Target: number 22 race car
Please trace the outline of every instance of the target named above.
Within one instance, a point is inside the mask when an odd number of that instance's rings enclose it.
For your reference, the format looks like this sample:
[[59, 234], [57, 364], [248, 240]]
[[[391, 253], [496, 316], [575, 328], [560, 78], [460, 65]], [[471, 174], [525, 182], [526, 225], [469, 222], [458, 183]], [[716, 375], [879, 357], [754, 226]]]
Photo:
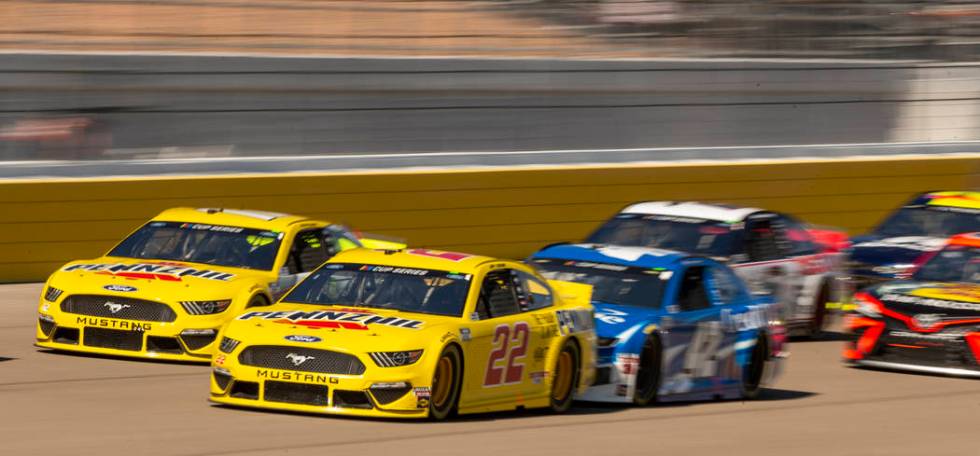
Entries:
[[704, 400], [716, 398], [752, 398], [758, 394], [762, 385], [775, 379], [785, 355], [786, 330], [778, 319], [778, 309], [768, 296], [752, 296], [744, 284], [727, 266], [711, 259], [658, 249], [580, 244], [550, 246], [533, 255], [530, 260], [547, 278], [593, 285], [592, 302], [595, 307], [599, 366], [594, 385], [581, 399], [591, 401], [633, 403], [643, 405], [656, 401]]
[[383, 417], [444, 419], [457, 410], [460, 414], [542, 407], [564, 412], [575, 396], [592, 382], [594, 367], [594, 332], [588, 285], [546, 281], [522, 263], [463, 254], [416, 249], [406, 251], [357, 249], [338, 254], [270, 307], [246, 311], [223, 328], [218, 352], [212, 362], [211, 401], [222, 404], [318, 413]]
[[36, 345], [45, 348], [121, 356], [190, 361], [210, 360], [218, 329], [232, 317], [249, 307], [268, 305], [276, 296], [338, 252], [368, 243], [399, 247], [403, 245], [359, 238], [341, 226], [296, 216], [254, 211], [178, 208], [165, 211], [134, 232], [102, 258], [70, 262], [49, 277], [40, 297]]

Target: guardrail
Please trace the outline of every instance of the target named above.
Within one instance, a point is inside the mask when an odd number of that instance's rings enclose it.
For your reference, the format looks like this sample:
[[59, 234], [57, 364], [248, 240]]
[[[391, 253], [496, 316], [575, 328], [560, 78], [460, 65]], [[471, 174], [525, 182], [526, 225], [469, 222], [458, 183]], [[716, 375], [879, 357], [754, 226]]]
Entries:
[[[9, 55], [0, 60], [0, 124], [12, 139], [0, 143], [0, 160], [83, 158], [156, 158], [301, 154], [594, 149], [980, 140], [980, 64], [938, 64], [863, 62], [693, 61], [606, 61], [454, 59], [262, 58], [204, 56], [128, 55]], [[17, 123], [29, 119], [66, 118], [87, 117], [95, 132], [87, 138], [18, 141]]]
[[39, 281], [67, 260], [102, 255], [115, 242], [162, 209], [175, 206], [233, 207], [293, 212], [346, 223], [363, 230], [403, 237], [413, 245], [521, 258], [549, 242], [580, 240], [602, 221], [628, 203], [638, 200], [706, 200], [758, 206], [790, 212], [814, 223], [844, 227], [854, 233], [868, 229], [887, 212], [916, 192], [932, 189], [967, 189], [980, 187], [980, 153], [938, 156], [779, 160], [736, 163], [663, 163], [470, 169], [218, 176], [0, 181], [0, 282]]

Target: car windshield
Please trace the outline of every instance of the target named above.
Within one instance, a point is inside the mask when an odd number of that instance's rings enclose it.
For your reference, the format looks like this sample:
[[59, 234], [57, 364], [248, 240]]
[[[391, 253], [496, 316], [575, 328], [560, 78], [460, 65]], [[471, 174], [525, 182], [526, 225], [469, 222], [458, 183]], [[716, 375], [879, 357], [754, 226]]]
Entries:
[[109, 253], [109, 256], [144, 259], [191, 262], [231, 267], [262, 270], [272, 270], [282, 238], [282, 233], [237, 227], [177, 222], [154, 221], [147, 224], [125, 239]]
[[875, 234], [886, 237], [915, 236], [946, 237], [956, 234], [967, 232], [980, 231], [980, 210], [937, 206], [908, 206], [897, 211], [888, 218], [875, 230]]
[[961, 245], [949, 245], [935, 255], [928, 261], [914, 274], [913, 279], [921, 281], [954, 282], [980, 284], [980, 248]]
[[683, 251], [707, 256], [726, 257], [731, 255], [735, 236], [728, 223], [694, 218], [657, 215], [629, 214], [620, 214], [606, 223], [588, 238], [586, 242], [600, 244], [656, 248]]
[[282, 301], [286, 302], [323, 305], [339, 305], [351, 307], [388, 309], [409, 312], [459, 317], [463, 313], [472, 275], [433, 270], [377, 265], [327, 263], [294, 288]]
[[551, 259], [534, 259], [533, 264], [546, 279], [580, 283], [593, 286], [592, 301], [598, 303], [654, 308], [660, 308], [665, 284], [670, 275], [668, 271], [600, 263]]

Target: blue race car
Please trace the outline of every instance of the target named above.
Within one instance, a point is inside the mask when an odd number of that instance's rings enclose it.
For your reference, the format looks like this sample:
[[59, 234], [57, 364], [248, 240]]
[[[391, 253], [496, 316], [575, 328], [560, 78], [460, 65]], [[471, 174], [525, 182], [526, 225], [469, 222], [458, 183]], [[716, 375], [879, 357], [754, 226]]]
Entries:
[[771, 298], [752, 295], [742, 281], [724, 264], [708, 258], [659, 249], [588, 244], [556, 244], [535, 253], [529, 260], [546, 278], [592, 285], [599, 355], [595, 383], [580, 400], [644, 404], [656, 401], [681, 401], [756, 397], [762, 385], [774, 379], [786, 354], [786, 330], [779, 319], [777, 306]]
[[852, 239], [849, 264], [855, 287], [859, 289], [890, 280], [908, 278], [915, 269], [946, 244], [947, 239], [956, 234], [980, 231], [980, 192], [955, 191], [922, 193], [891, 214], [870, 233]]

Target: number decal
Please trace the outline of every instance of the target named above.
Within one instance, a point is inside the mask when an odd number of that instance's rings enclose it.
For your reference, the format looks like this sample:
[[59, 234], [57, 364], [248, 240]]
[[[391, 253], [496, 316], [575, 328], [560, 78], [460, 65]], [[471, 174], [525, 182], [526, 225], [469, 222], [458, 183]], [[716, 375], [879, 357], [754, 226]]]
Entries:
[[415, 255], [425, 256], [449, 260], [452, 261], [461, 261], [467, 258], [471, 257], [471, 255], [461, 253], [424, 249], [412, 249], [407, 251], [407, 253]]
[[684, 364], [684, 372], [688, 373], [695, 377], [711, 377], [716, 375], [717, 365], [715, 358], [722, 341], [721, 325], [717, 322], [703, 322], [698, 325], [686, 352]]
[[[526, 355], [530, 332], [529, 325], [525, 322], [517, 322], [512, 328], [508, 325], [500, 325], [495, 328], [492, 341], [493, 349], [490, 353], [483, 386], [495, 386], [518, 383], [523, 379], [524, 365], [522, 360]], [[506, 362], [502, 366], [497, 364], [506, 358]]]

